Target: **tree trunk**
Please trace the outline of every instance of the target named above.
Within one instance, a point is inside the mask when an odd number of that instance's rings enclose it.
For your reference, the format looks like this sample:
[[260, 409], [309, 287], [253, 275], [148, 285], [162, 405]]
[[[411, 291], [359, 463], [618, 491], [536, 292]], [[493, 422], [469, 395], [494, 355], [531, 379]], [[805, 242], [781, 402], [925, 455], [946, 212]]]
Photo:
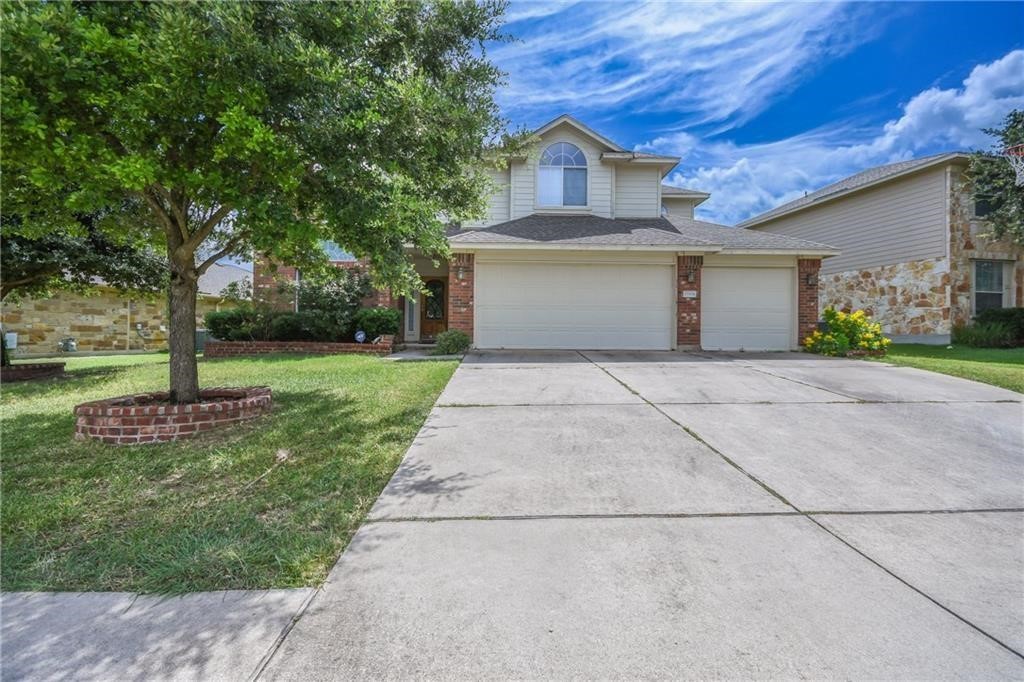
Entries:
[[194, 264], [179, 265], [172, 263], [169, 293], [170, 321], [168, 343], [170, 355], [169, 369], [170, 373], [170, 400], [174, 403], [198, 403], [199, 395], [198, 371], [195, 342], [196, 322], [195, 318], [198, 287], [198, 272]]

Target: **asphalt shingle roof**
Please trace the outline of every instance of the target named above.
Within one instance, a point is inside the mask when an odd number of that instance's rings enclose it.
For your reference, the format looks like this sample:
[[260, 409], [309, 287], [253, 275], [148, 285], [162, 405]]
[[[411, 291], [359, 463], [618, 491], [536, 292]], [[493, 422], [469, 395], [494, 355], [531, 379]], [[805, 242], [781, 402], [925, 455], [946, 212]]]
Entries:
[[492, 244], [541, 244], [592, 245], [710, 247], [722, 246], [726, 249], [816, 251], [835, 249], [822, 244], [775, 234], [747, 231], [681, 217], [642, 219], [611, 219], [588, 215], [535, 214], [484, 228], [450, 232], [449, 241], [452, 245]]
[[218, 296], [228, 284], [246, 279], [252, 276], [250, 272], [237, 266], [214, 263], [199, 277], [198, 286], [199, 293]]
[[851, 192], [861, 187], [920, 168], [926, 167], [947, 160], [952, 160], [964, 155], [959, 152], [947, 152], [930, 156], [874, 167], [840, 180], [811, 193], [741, 222], [736, 226], [742, 228], [758, 224], [778, 216], [796, 211], [834, 196]]

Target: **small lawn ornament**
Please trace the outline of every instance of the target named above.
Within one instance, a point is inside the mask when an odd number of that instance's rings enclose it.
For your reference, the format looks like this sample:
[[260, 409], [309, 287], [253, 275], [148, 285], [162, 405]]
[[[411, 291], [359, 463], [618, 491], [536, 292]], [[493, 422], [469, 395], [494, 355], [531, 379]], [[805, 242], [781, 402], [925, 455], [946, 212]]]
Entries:
[[365, 343], [367, 336], [365, 332], [359, 329], [355, 334], [355, 341], [358, 343]]

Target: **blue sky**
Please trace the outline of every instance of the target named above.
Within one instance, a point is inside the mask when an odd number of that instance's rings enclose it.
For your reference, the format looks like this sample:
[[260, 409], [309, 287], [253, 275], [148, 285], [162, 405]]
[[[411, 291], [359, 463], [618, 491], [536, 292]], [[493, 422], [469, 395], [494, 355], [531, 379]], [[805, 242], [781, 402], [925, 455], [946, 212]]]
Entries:
[[504, 115], [516, 126], [535, 127], [562, 113], [570, 113], [626, 147], [682, 156], [681, 164], [666, 180], [672, 184], [711, 192], [713, 197], [697, 209], [699, 217], [729, 225], [867, 167], [953, 149], [987, 148], [991, 141], [978, 129], [997, 125], [1010, 110], [1024, 107], [1024, 3], [741, 3], [719, 4], [595, 2], [511, 2], [506, 29], [516, 40], [490, 46], [489, 55], [509, 76], [498, 97]]

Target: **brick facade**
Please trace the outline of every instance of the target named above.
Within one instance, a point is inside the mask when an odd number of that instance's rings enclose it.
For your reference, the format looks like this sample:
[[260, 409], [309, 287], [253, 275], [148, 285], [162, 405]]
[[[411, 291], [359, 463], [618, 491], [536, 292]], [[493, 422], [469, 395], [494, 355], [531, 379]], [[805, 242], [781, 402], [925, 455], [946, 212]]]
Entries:
[[798, 343], [815, 331], [819, 317], [818, 298], [819, 288], [818, 284], [819, 272], [821, 265], [821, 259], [798, 259], [797, 273], [798, 277], [797, 289], [798, 317]]
[[187, 404], [167, 404], [167, 392], [133, 395], [79, 404], [75, 409], [76, 421], [75, 438], [100, 440], [105, 443], [117, 445], [139, 444], [170, 441], [192, 436], [197, 433], [255, 418], [269, 412], [272, 406], [271, 389], [266, 386], [235, 389], [217, 388], [200, 391], [201, 403]]
[[[703, 262], [703, 256], [679, 256], [677, 263], [677, 289], [676, 293], [677, 309], [677, 345], [680, 350], [696, 350], [700, 348], [701, 338], [701, 274]], [[684, 292], [696, 292], [695, 296], [687, 298]]]
[[275, 269], [270, 261], [264, 256], [258, 256], [253, 262], [253, 300], [268, 304], [273, 310], [288, 311], [295, 311], [296, 303], [293, 297], [287, 293], [280, 291], [281, 284], [287, 282], [295, 282], [298, 271], [294, 267], [279, 265]]
[[474, 300], [474, 254], [454, 254], [449, 265], [448, 310], [448, 329], [457, 329], [466, 333], [473, 340]]

